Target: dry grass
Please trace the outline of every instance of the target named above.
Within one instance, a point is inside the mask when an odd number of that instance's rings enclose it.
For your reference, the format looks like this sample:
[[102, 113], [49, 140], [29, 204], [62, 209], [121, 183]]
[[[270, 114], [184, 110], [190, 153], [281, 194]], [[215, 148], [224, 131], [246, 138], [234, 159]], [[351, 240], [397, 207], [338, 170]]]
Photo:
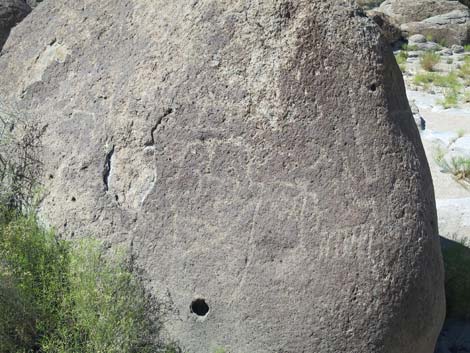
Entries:
[[420, 60], [420, 64], [422, 68], [426, 71], [433, 71], [435, 70], [435, 66], [440, 62], [440, 55], [436, 53], [432, 52], [426, 52], [421, 56]]

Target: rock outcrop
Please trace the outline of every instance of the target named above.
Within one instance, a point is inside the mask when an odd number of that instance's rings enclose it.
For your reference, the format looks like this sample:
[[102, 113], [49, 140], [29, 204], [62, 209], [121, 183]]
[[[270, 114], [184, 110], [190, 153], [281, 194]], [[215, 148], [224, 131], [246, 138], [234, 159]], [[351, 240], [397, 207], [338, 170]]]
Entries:
[[470, 41], [470, 12], [467, 8], [463, 10], [457, 10], [444, 14], [432, 17], [419, 22], [412, 22], [401, 25], [401, 28], [405, 36], [412, 34], [423, 33], [427, 37], [432, 39], [447, 46], [465, 44]]
[[[34, 8], [44, 1], [45, 0], [26, 0], [27, 4], [32, 8]], [[50, 0], [52, 1], [54, 0]]]
[[392, 24], [402, 30], [404, 36], [407, 37], [416, 34], [422, 34], [428, 37], [432, 37], [434, 41], [448, 45], [465, 44], [470, 41], [470, 9], [466, 6], [455, 0], [418, 0], [414, 1], [404, 0], [387, 0], [375, 11], [383, 13], [389, 17]]
[[164, 333], [189, 353], [209, 353], [222, 346], [227, 352], [432, 353], [444, 316], [443, 275], [432, 183], [421, 142], [406, 97], [402, 78], [388, 44], [381, 38], [378, 27], [349, 1], [335, 0], [268, 1], [264, 2], [193, 0], [67, 0], [44, 2], [14, 30], [0, 59], [0, 97], [41, 118], [45, 127], [44, 152], [45, 169], [44, 198], [40, 206], [41, 218], [69, 237], [96, 235], [115, 244], [128, 243], [149, 279], [148, 287], [162, 301]]
[[29, 14], [31, 10], [30, 6], [27, 5], [24, 0], [0, 0], [0, 51], [4, 44], [7, 39], [11, 29], [13, 27], [25, 17]]
[[417, 22], [436, 16], [451, 12], [453, 11], [465, 9], [465, 6], [454, 0], [418, 0], [414, 1], [402, 0], [386, 0], [381, 4], [377, 10], [384, 13], [393, 18], [396, 23], [401, 25], [402, 24], [413, 22]]
[[367, 12], [367, 15], [378, 25], [382, 32], [385, 38], [389, 43], [393, 45], [395, 43], [399, 42], [403, 37], [402, 31], [398, 26], [394, 24], [390, 17], [382, 12], [372, 10]]

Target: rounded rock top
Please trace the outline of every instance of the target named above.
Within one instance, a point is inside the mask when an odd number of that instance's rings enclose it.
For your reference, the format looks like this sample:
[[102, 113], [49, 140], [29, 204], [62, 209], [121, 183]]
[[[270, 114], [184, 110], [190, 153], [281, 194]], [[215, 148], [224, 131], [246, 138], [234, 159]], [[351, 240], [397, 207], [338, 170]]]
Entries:
[[427, 41], [425, 36], [421, 34], [414, 34], [408, 38], [409, 44], [418, 43], [426, 43]]

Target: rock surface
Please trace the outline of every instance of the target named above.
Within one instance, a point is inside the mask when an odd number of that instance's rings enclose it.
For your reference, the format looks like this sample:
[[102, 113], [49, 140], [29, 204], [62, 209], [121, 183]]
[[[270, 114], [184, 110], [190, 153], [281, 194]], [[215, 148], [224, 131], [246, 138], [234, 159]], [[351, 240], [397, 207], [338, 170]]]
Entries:
[[374, 11], [383, 13], [389, 18], [392, 25], [401, 29], [403, 36], [408, 37], [417, 34], [422, 34], [429, 38], [430, 36], [437, 42], [449, 45], [455, 44], [459, 45], [468, 43], [470, 40], [470, 9], [466, 6], [455, 0], [418, 0], [414, 1], [404, 0], [386, 0]]
[[408, 40], [410, 45], [422, 44], [427, 42], [426, 38], [424, 35], [420, 34], [415, 34], [410, 36], [409, 36]]
[[425, 120], [420, 113], [419, 109], [415, 103], [414, 101], [410, 101], [410, 106], [415, 122], [418, 127], [420, 131], [424, 131], [426, 128], [426, 122]]
[[0, 0], [0, 50], [1, 50], [10, 33], [11, 28], [13, 27], [25, 17], [28, 15], [31, 10], [30, 6], [26, 4], [24, 0]]
[[[32, 8], [36, 7], [37, 6], [42, 2], [44, 1], [42, 0], [26, 0], [27, 4]], [[50, 0], [53, 1], [55, 0]]]
[[380, 28], [386, 40], [391, 44], [393, 44], [401, 40], [403, 36], [400, 28], [392, 23], [391, 18], [384, 13], [372, 10], [367, 12], [367, 14]]
[[412, 22], [404, 24], [401, 27], [404, 35], [407, 36], [411, 34], [422, 33], [436, 41], [447, 45], [462, 44], [468, 43], [470, 40], [470, 10], [466, 9], [461, 10], [457, 10], [447, 13], [429, 18], [419, 22]]
[[436, 16], [451, 12], [457, 10], [465, 9], [467, 7], [454, 0], [417, 0], [413, 1], [405, 0], [386, 0], [381, 4], [377, 10], [384, 13], [393, 19], [395, 23], [400, 25], [412, 22], [417, 22]]
[[189, 0], [67, 0], [45, 2], [13, 32], [0, 59], [0, 96], [43, 118], [45, 126], [45, 191], [40, 211], [43, 219], [68, 236], [97, 235], [115, 244], [130, 243], [140, 266], [148, 273], [149, 287], [164, 305], [164, 332], [188, 353], [209, 353], [222, 346], [227, 352], [432, 353], [444, 316], [443, 273], [432, 184], [422, 145], [405, 94], [403, 81], [388, 44], [381, 40], [377, 26], [349, 1], [268, 1], [264, 2]]

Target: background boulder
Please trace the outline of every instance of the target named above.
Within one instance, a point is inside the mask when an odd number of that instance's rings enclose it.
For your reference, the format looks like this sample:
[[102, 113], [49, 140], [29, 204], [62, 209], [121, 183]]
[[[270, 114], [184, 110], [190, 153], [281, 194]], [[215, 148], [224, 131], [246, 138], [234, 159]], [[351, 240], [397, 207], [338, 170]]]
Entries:
[[404, 24], [400, 27], [407, 38], [410, 35], [420, 33], [433, 40], [446, 46], [464, 44], [469, 42], [470, 38], [470, 12], [467, 8], [463, 10], [457, 10], [440, 15], [434, 16], [419, 22], [413, 22]]
[[401, 29], [405, 37], [417, 34], [422, 34], [435, 41], [446, 45], [465, 44], [469, 42], [470, 24], [470, 9], [466, 6], [455, 0], [419, 0], [415, 1], [401, 0], [386, 0], [375, 11], [387, 15], [393, 25]]
[[137, 263], [148, 276], [147, 286], [162, 304], [163, 329], [169, 339], [177, 341], [186, 353], [209, 353], [222, 346], [227, 352], [428, 353], [433, 350], [444, 316], [443, 273], [431, 176], [406, 96], [402, 77], [388, 44], [383, 41], [377, 26], [348, 0], [270, 1], [263, 2], [194, 0], [67, 0], [44, 2], [14, 30], [0, 59], [0, 98], [43, 120], [44, 128], [44, 196], [39, 208], [42, 219], [67, 237], [96, 235], [112, 244], [129, 244]]
[[367, 12], [367, 14], [380, 28], [386, 40], [391, 44], [393, 44], [400, 41], [403, 37], [402, 31], [397, 25], [393, 23], [389, 16], [381, 12], [372, 10]]
[[33, 8], [40, 4], [40, 3], [44, 1], [45, 0], [26, 0], [26, 1], [31, 8]]
[[394, 22], [400, 25], [411, 22], [417, 22], [436, 16], [458, 10], [466, 9], [463, 5], [457, 1], [453, 0], [418, 0], [414, 1], [404, 0], [385, 0], [376, 10], [384, 13], [393, 19]]

